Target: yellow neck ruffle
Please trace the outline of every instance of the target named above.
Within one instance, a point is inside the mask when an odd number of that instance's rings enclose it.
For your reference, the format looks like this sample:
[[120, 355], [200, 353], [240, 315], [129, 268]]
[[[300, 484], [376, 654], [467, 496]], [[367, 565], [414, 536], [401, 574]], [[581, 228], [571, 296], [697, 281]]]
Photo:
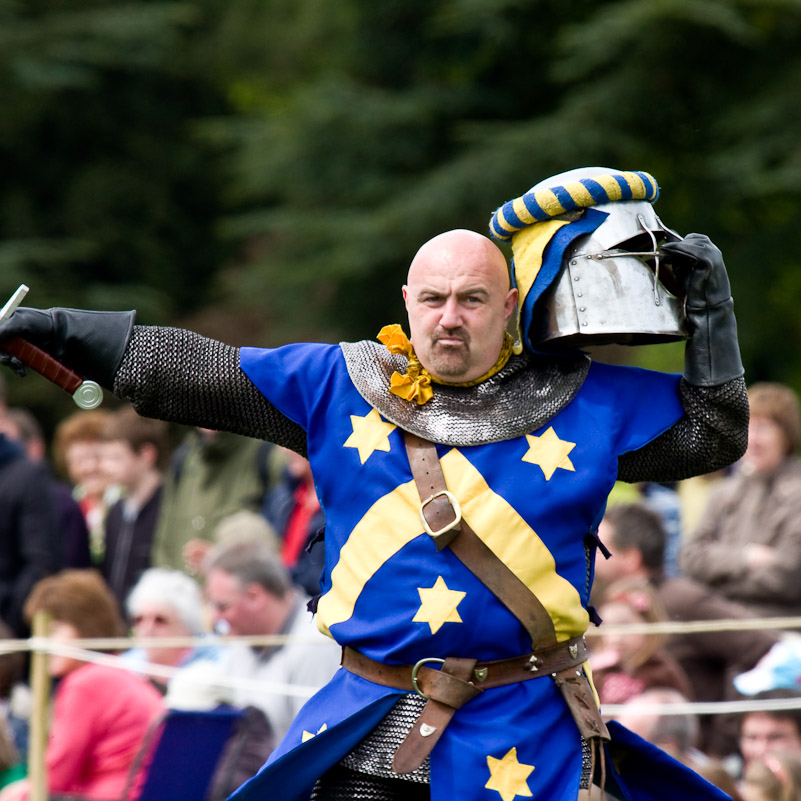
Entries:
[[432, 383], [450, 386], [459, 386], [468, 387], [477, 385], [494, 375], [505, 366], [513, 351], [513, 338], [509, 333], [505, 332], [500, 354], [495, 364], [485, 374], [471, 381], [454, 383], [442, 381], [431, 375], [421, 364], [414, 351], [413, 345], [399, 324], [390, 324], [382, 328], [377, 337], [380, 342], [393, 354], [406, 356], [408, 360], [407, 373], [394, 372], [390, 380], [390, 392], [408, 401], [423, 405], [433, 397]]

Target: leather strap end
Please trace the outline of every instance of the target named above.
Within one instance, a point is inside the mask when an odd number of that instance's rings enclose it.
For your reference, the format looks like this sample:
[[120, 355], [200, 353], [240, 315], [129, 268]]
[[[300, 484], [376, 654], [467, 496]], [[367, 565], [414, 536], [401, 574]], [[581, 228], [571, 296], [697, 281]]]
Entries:
[[598, 739], [608, 742], [611, 738], [608, 729], [603, 721], [588, 680], [581, 670], [575, 667], [571, 667], [554, 674], [554, 681], [561, 692], [570, 710], [576, 724], [582, 736], [587, 740]]
[[400, 775], [411, 773], [422, 765], [438, 741], [454, 714], [454, 709], [436, 701], [429, 700], [418, 718], [393, 757], [392, 766], [394, 772]]
[[458, 708], [482, 692], [470, 682], [478, 660], [452, 657], [446, 659], [440, 671], [429, 670], [421, 671], [421, 688], [429, 697], [420, 715], [393, 757], [393, 770], [400, 775], [410, 773], [421, 766], [439, 739]]

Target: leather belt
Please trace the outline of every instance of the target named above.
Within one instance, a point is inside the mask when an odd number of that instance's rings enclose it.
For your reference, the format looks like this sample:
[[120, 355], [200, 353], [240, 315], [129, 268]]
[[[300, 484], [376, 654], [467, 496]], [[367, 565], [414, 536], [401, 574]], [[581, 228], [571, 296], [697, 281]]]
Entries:
[[[565, 682], [587, 685], [582, 671], [575, 669], [589, 657], [586, 642], [582, 636], [528, 654], [501, 660], [483, 662], [473, 659], [450, 657], [446, 659], [433, 658], [420, 660], [416, 665], [387, 665], [374, 660], [349, 647], [343, 648], [342, 666], [351, 672], [376, 684], [419, 694], [428, 700], [425, 707], [393, 758], [393, 769], [400, 774], [408, 773], [419, 767], [435, 745], [456, 711], [485, 690], [533, 679], [542, 676], [551, 676], [561, 688]], [[429, 667], [434, 662], [442, 664], [440, 670]]]
[[[469, 679], [478, 692], [483, 690], [520, 682], [555, 673], [581, 664], [588, 659], [588, 649], [584, 637], [580, 636], [554, 646], [538, 650], [532, 653], [501, 660], [481, 662], [474, 660], [473, 675]], [[428, 697], [436, 697], [436, 691], [431, 685], [439, 681], [443, 670], [429, 667], [424, 662], [447, 662], [439, 659], [423, 660], [415, 665], [389, 665], [373, 660], [351, 647], [343, 647], [341, 665], [351, 672], [374, 683], [393, 688], [421, 694]], [[414, 672], [417, 680], [415, 687], [412, 678]]]

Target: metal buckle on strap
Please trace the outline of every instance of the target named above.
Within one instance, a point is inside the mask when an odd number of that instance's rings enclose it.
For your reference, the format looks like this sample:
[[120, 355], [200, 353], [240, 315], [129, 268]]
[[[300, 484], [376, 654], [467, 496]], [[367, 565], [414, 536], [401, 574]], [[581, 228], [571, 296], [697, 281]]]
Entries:
[[[439, 536], [453, 529], [461, 522], [462, 516], [461, 508], [459, 503], [455, 496], [448, 490], [442, 490], [433, 494], [421, 503], [419, 510], [420, 519], [425, 531], [435, 539]], [[440, 496], [444, 496], [448, 501], [455, 516], [455, 520], [436, 531], [432, 530], [425, 517], [424, 512], [425, 507]]]
[[435, 663], [444, 664], [445, 659], [437, 658], [425, 658], [418, 661], [413, 667], [411, 673], [411, 681], [414, 691], [419, 695], [428, 701], [428, 697], [419, 687], [417, 680], [417, 676], [420, 669], [425, 663]]

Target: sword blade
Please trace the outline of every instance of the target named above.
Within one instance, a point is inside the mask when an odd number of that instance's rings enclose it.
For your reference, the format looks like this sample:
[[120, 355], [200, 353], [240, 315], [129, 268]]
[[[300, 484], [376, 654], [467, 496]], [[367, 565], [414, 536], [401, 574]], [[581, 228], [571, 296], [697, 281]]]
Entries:
[[4, 320], [11, 316], [16, 309], [20, 304], [29, 291], [29, 287], [22, 283], [6, 303], [0, 311], [0, 321]]

